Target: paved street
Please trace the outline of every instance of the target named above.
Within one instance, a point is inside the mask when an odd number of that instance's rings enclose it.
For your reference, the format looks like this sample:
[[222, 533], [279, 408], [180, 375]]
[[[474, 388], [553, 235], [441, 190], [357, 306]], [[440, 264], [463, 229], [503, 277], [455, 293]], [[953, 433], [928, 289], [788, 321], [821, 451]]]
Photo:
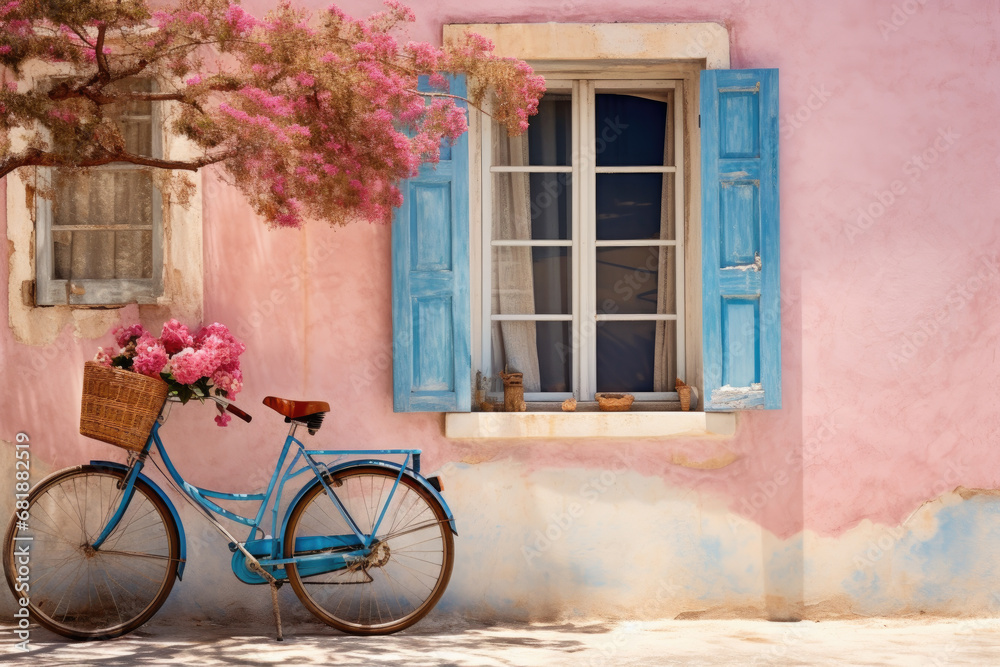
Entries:
[[771, 665], [1000, 665], [1000, 619], [976, 620], [949, 619], [828, 621], [787, 624], [745, 620], [720, 620], [510, 625], [484, 625], [440, 618], [426, 620], [410, 631], [387, 637], [360, 638], [342, 635], [324, 626], [297, 624], [286, 629], [286, 641], [277, 643], [267, 627], [237, 628], [201, 623], [178, 625], [148, 624], [138, 631], [117, 640], [88, 643], [70, 642], [39, 628], [31, 628], [30, 653], [17, 652], [11, 626], [2, 628], [2, 663], [22, 662], [33, 665], [322, 665], [489, 666], [551, 666]]

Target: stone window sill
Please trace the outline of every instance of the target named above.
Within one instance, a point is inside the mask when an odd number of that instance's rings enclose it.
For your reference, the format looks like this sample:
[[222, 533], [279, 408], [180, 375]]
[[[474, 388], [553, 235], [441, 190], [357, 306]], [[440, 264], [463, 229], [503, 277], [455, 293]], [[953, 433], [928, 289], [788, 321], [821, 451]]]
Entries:
[[526, 439], [535, 438], [558, 439], [593, 438], [658, 438], [682, 436], [733, 436], [736, 429], [736, 413], [716, 412], [646, 411], [612, 412], [550, 412], [530, 411], [517, 413], [493, 412], [449, 413], [445, 414], [445, 436], [454, 439]]

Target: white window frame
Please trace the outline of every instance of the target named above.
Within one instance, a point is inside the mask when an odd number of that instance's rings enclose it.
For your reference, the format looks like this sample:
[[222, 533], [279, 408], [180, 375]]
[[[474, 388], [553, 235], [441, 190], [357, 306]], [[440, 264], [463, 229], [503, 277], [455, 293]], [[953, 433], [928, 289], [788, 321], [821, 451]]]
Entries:
[[[572, 92], [572, 164], [568, 166], [492, 166], [492, 123], [483, 120], [480, 124], [481, 186], [481, 262], [472, 268], [481, 273], [479, 299], [479, 369], [492, 370], [492, 323], [505, 320], [532, 321], [572, 321], [572, 392], [527, 392], [524, 400], [537, 402], [562, 400], [575, 396], [580, 400], [593, 401], [596, 390], [597, 349], [597, 321], [676, 321], [676, 368], [679, 377], [685, 377], [685, 243], [687, 224], [685, 214], [683, 84], [681, 80], [610, 78], [604, 72], [601, 78], [546, 78], [547, 91]], [[596, 90], [647, 91], [673, 91], [673, 99], [668, 112], [673, 114], [674, 149], [673, 166], [623, 167], [596, 167], [596, 135], [586, 128], [595, 128]], [[502, 246], [571, 247], [571, 314], [498, 315], [491, 312], [492, 248]], [[675, 247], [676, 295], [676, 314], [656, 314], [638, 315], [597, 313], [595, 268], [597, 247]], [[572, 175], [572, 211], [570, 240], [492, 240], [492, 176], [498, 173], [566, 173]], [[674, 240], [596, 241], [596, 175], [604, 173], [675, 173], [674, 221]], [[678, 401], [677, 391], [663, 392], [633, 392], [637, 400]]]
[[[149, 227], [130, 224], [126, 226], [77, 224], [58, 227], [58, 231], [152, 231], [152, 273], [149, 279], [79, 279], [71, 280], [54, 278], [53, 200], [41, 197], [36, 198], [37, 217], [36, 236], [35, 299], [38, 306], [67, 305], [122, 305], [132, 303], [155, 303], [163, 293], [163, 246], [162, 199], [159, 189], [154, 183], [152, 187], [152, 219]], [[152, 158], [163, 157], [163, 125], [159, 102], [152, 102], [149, 119], [151, 124]], [[38, 168], [38, 179], [51, 193], [55, 168]], [[94, 172], [137, 170], [136, 165], [118, 162], [94, 168]], [[142, 116], [131, 115], [130, 120], [142, 119]], [[153, 79], [153, 91], [157, 84]]]
[[[494, 44], [495, 55], [525, 60], [541, 73], [566, 72], [568, 77], [606, 78], [606, 72], [631, 70], [630, 79], [680, 79], [684, 80], [685, 136], [688, 140], [686, 198], [687, 223], [687, 320], [686, 381], [700, 392], [703, 362], [701, 345], [700, 204], [700, 134], [696, 119], [699, 96], [699, 70], [730, 68], [730, 35], [724, 24], [712, 22], [669, 23], [545, 23], [506, 23], [446, 24], [443, 29], [444, 43], [459, 43], [468, 32], [484, 36]], [[505, 439], [616, 439], [657, 438], [668, 443], [673, 436], [692, 437], [702, 435], [732, 437], [736, 431], [736, 413], [663, 411], [601, 412], [563, 412], [556, 407], [551, 411], [446, 413], [445, 418], [445, 437], [465, 441]], [[473, 375], [478, 371], [481, 318], [478, 263], [482, 262], [480, 236], [481, 158], [477, 136], [483, 125], [481, 114], [471, 113], [469, 147], [472, 184], [470, 188], [470, 259], [472, 263]]]

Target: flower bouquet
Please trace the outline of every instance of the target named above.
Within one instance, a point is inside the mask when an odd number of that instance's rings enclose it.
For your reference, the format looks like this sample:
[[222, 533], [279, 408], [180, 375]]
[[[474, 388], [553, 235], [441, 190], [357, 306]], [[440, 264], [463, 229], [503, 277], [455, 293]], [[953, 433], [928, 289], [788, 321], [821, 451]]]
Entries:
[[[164, 324], [159, 338], [154, 337], [139, 324], [119, 328], [114, 333], [118, 348], [101, 348], [93, 361], [106, 367], [116, 368], [163, 380], [168, 386], [168, 395], [178, 397], [183, 404], [195, 397], [202, 401], [213, 394], [231, 400], [242, 390], [243, 380], [239, 358], [247, 347], [232, 335], [225, 325], [215, 323], [202, 327], [194, 334], [176, 319], [172, 319]], [[214, 419], [219, 426], [226, 426], [231, 418], [229, 414], [222, 412]]]

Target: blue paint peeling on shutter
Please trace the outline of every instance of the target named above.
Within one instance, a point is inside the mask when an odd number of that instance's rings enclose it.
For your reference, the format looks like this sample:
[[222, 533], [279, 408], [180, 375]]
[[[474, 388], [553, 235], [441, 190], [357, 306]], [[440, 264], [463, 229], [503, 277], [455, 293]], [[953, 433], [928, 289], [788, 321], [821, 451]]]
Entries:
[[[443, 150], [439, 164], [422, 166], [419, 175], [401, 184], [404, 202], [394, 213], [392, 225], [393, 386], [395, 412], [471, 411], [471, 330], [469, 264], [469, 188], [468, 137], [467, 132], [447, 150]], [[450, 78], [450, 93], [461, 96], [466, 94], [465, 77]], [[421, 89], [426, 91], [425, 81], [421, 81]]]
[[705, 409], [725, 411], [759, 408], [774, 409], [781, 408], [778, 156], [778, 69], [706, 70], [701, 73], [700, 86], [702, 189], [703, 337]]

